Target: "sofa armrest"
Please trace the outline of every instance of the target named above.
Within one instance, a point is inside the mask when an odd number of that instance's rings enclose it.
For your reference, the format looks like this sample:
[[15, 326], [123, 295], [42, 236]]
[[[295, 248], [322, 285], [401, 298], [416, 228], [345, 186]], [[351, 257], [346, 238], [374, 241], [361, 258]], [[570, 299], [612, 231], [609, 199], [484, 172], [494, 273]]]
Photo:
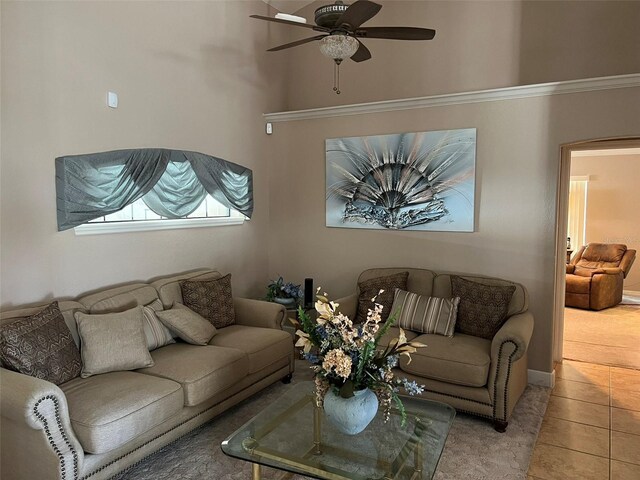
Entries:
[[575, 270], [575, 265], [571, 264], [567, 264], [566, 267], [566, 274], [573, 274]]
[[521, 359], [526, 363], [526, 354], [534, 327], [534, 320], [532, 315], [529, 311], [509, 317], [493, 338], [491, 345], [489, 378], [487, 387], [493, 403], [493, 418], [502, 421], [507, 421], [519, 395], [513, 391], [518, 390], [517, 385], [525, 386], [527, 382], [526, 373], [526, 368], [513, 368], [514, 363]]
[[533, 315], [529, 311], [509, 317], [493, 338], [491, 346], [491, 360], [492, 364], [498, 360], [502, 344], [509, 341], [514, 343], [516, 348], [510, 360], [515, 361], [521, 358], [526, 353], [532, 335], [534, 323]]
[[598, 273], [610, 275], [622, 275], [623, 273], [622, 269], [617, 267], [611, 267], [607, 268], [600, 268]]
[[1, 457], [3, 476], [9, 478], [67, 479], [78, 478], [82, 468], [84, 453], [81, 445], [71, 427], [66, 398], [61, 389], [52, 383], [2, 368], [0, 372], [3, 390], [0, 394], [2, 425]]
[[352, 320], [355, 321], [355, 317], [357, 312], [358, 302], [358, 296], [355, 292], [354, 294], [335, 300], [336, 303], [338, 303], [338, 311], [343, 314], [347, 316]]
[[283, 320], [286, 318], [286, 309], [281, 305], [276, 303], [252, 299], [242, 298], [234, 298], [235, 322], [240, 325], [269, 328], [281, 329]]

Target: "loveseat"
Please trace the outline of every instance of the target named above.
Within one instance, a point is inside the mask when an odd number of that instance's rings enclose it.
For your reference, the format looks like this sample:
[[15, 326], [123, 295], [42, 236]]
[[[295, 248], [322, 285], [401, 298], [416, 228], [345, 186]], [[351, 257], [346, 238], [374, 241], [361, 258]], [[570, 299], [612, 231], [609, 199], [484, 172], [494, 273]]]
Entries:
[[[1, 368], [1, 470], [3, 479], [75, 479], [102, 479], [111, 477], [274, 382], [290, 379], [294, 368], [292, 338], [280, 328], [286, 311], [278, 304], [233, 297], [234, 324], [219, 329], [208, 345], [198, 346], [178, 341], [149, 352], [155, 365], [133, 371], [120, 371], [73, 379], [60, 385]], [[182, 303], [180, 282], [184, 280], [208, 280], [221, 277], [218, 272], [208, 268], [159, 279], [151, 283], [137, 283], [101, 290], [74, 300], [60, 300], [59, 307], [75, 341], [79, 341], [74, 314], [81, 312], [92, 314], [124, 311], [143, 304], [157, 310], [169, 309], [175, 302]], [[1, 312], [2, 326], [41, 310], [42, 306]]]
[[[407, 340], [419, 342], [427, 345], [412, 354], [410, 364], [405, 357], [401, 357], [396, 374], [425, 386], [422, 397], [449, 404], [459, 411], [470, 413], [491, 419], [497, 431], [504, 432], [513, 409], [527, 385], [527, 351], [534, 324], [533, 316], [528, 311], [528, 295], [523, 285], [505, 280], [478, 275], [456, 274], [464, 279], [486, 285], [515, 287], [504, 322], [492, 339], [482, 338], [457, 332], [451, 337], [434, 334], [423, 334], [405, 330]], [[416, 268], [376, 268], [363, 271], [358, 279], [358, 285], [377, 278], [408, 272], [406, 283], [407, 291], [426, 296], [452, 298], [452, 274]], [[340, 312], [352, 318], [356, 318], [360, 293], [360, 286], [355, 294], [338, 300]], [[379, 344], [385, 346], [399, 335], [399, 327], [392, 327]]]

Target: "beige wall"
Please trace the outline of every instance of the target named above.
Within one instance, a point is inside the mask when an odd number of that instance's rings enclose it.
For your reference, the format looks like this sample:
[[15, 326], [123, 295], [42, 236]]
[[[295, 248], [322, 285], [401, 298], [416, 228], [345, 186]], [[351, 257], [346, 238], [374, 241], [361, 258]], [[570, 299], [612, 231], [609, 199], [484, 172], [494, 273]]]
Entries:
[[[587, 196], [586, 229], [586, 242], [613, 243], [621, 243], [640, 252], [640, 155], [611, 155], [599, 156], [573, 157], [571, 161], [571, 175], [582, 176], [589, 176]], [[640, 260], [637, 259], [624, 283], [624, 290], [640, 291]]]
[[[268, 184], [262, 112], [283, 107], [279, 59], [267, 58], [263, 47], [271, 41], [268, 29], [258, 28], [250, 13], [268, 14], [268, 7], [260, 1], [170, 2], [9, 2], [2, 0], [2, 38], [1, 267], [1, 302], [3, 306], [40, 301], [53, 296], [71, 296], [106, 285], [137, 280], [202, 266], [213, 266], [233, 273], [233, 288], [238, 294], [261, 294], [267, 279]], [[241, 226], [76, 237], [73, 231], [57, 232], [54, 173], [55, 156], [137, 147], [160, 147], [196, 150], [244, 165], [254, 170], [255, 218]], [[104, 105], [108, 89], [119, 93], [120, 106], [115, 111]]]
[[[640, 72], [640, 1], [603, 1], [385, 1], [375, 0], [384, 7], [366, 26], [404, 25], [434, 28], [437, 32], [433, 41], [417, 42], [370, 39], [364, 42], [372, 53], [372, 59], [358, 64], [345, 60], [341, 69], [341, 96], [332, 92], [333, 72], [332, 61], [321, 55], [316, 42], [285, 51], [270, 53], [272, 57], [286, 57], [289, 62], [288, 80], [291, 86], [288, 101], [289, 110], [486, 89], [509, 86]], [[313, 36], [301, 28], [277, 26], [273, 28], [290, 29], [291, 40]], [[314, 8], [323, 3], [318, 1], [298, 12], [311, 21]]]
[[[344, 117], [278, 123], [268, 145], [274, 164], [271, 187], [270, 271], [278, 271], [288, 279], [299, 281], [310, 275], [335, 298], [355, 291], [357, 276], [363, 269], [380, 266], [406, 266], [492, 275], [524, 283], [530, 294], [530, 307], [536, 322], [530, 353], [530, 368], [551, 372], [555, 246], [555, 204], [560, 144], [584, 139], [635, 134], [640, 130], [640, 88], [616, 90], [422, 109]], [[325, 227], [325, 138], [477, 127], [476, 229], [474, 233], [412, 232], [330, 228]]]

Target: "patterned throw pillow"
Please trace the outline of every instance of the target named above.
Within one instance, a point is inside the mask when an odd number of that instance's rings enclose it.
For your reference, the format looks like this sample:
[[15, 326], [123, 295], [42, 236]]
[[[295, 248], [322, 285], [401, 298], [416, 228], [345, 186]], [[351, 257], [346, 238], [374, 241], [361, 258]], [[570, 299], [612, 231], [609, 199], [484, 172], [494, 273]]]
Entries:
[[[359, 293], [356, 323], [362, 323], [366, 322], [368, 310], [374, 308], [374, 303], [370, 300], [377, 295], [376, 302], [384, 306], [380, 317], [384, 322], [392, 312], [391, 310], [393, 305], [395, 289], [407, 290], [407, 286], [408, 272], [402, 272], [388, 276], [379, 277], [363, 281], [358, 284]], [[381, 289], [385, 291], [378, 296], [378, 293]]]
[[452, 338], [454, 333], [457, 315], [458, 305], [460, 301], [460, 297], [448, 298], [431, 297], [396, 289], [392, 311], [399, 311], [396, 325], [407, 330], [428, 334], [437, 334]]
[[512, 286], [504, 286], [488, 285], [468, 280], [458, 276], [451, 275], [452, 293], [453, 297], [460, 297], [456, 330], [462, 333], [489, 339], [493, 338], [506, 319], [510, 302], [516, 287]]
[[46, 380], [55, 384], [59, 385], [77, 377], [81, 370], [81, 355], [59, 309], [58, 302], [54, 301], [41, 311], [33, 315], [25, 317], [4, 325], [0, 331], [0, 356], [3, 366], [20, 373]]
[[217, 328], [221, 328], [235, 323], [235, 314], [232, 295], [231, 284], [231, 274], [227, 274], [226, 276], [213, 280], [194, 281], [188, 280], [180, 282], [183, 300], [183, 304], [206, 319]]
[[148, 306], [143, 306], [143, 328], [147, 344], [148, 350], [151, 351], [161, 347], [175, 342], [170, 330], [161, 322], [156, 313], [155, 309]]
[[207, 345], [210, 339], [217, 333], [216, 328], [208, 321], [200, 315], [187, 307], [179, 303], [175, 303], [171, 309], [157, 312], [158, 319], [164, 324], [180, 338], [186, 342], [195, 345]]

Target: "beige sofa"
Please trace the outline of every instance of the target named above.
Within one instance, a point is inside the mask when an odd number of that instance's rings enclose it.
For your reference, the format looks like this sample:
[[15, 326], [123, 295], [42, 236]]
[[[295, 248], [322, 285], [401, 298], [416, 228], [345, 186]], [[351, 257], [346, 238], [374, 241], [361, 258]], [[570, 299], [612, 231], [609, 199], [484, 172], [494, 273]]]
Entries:
[[[111, 477], [265, 387], [279, 380], [289, 381], [294, 368], [293, 345], [290, 335], [280, 329], [286, 311], [281, 305], [249, 299], [234, 298], [235, 324], [218, 330], [207, 346], [196, 346], [179, 342], [151, 351], [155, 366], [135, 371], [113, 372], [82, 379], [78, 377], [60, 386], [1, 368], [1, 470], [3, 479], [102, 479]], [[78, 337], [73, 316], [74, 312], [101, 313], [122, 311], [140, 305], [150, 305], [157, 309], [168, 308], [176, 301], [182, 301], [179, 281], [183, 279], [203, 280], [219, 277], [220, 273], [207, 269], [162, 278], [151, 283], [138, 283], [102, 290], [73, 301], [60, 301], [59, 305], [76, 341]], [[40, 311], [42, 306], [2, 312], [2, 324]]]
[[[508, 318], [492, 340], [457, 333], [452, 337], [406, 331], [407, 339], [422, 342], [428, 346], [412, 354], [412, 360], [409, 364], [403, 356], [400, 361], [398, 374], [425, 386], [423, 397], [447, 403], [460, 411], [482, 416], [493, 420], [496, 430], [504, 432], [511, 414], [527, 383], [527, 350], [534, 326], [533, 316], [528, 312], [528, 297], [525, 288], [520, 284], [500, 279], [475, 275], [457, 274], [468, 280], [491, 285], [514, 285], [516, 289], [509, 305]], [[424, 269], [406, 268], [378, 268], [366, 270], [359, 276], [358, 283], [374, 278], [408, 271], [407, 290], [423, 295], [451, 298], [451, 282], [449, 273], [439, 273]], [[355, 318], [358, 302], [358, 293], [338, 300], [340, 311], [351, 318]], [[381, 341], [381, 345], [385, 345], [398, 336], [399, 329], [393, 326]]]

